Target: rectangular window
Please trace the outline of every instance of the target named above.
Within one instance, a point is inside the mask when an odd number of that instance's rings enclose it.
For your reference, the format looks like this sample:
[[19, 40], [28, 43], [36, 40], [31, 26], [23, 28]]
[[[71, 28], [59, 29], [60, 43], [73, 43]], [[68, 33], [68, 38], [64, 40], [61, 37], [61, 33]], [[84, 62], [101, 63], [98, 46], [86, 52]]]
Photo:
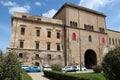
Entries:
[[120, 44], [120, 38], [119, 40], [119, 46]]
[[111, 38], [109, 38], [109, 44], [111, 44]]
[[51, 36], [51, 31], [48, 31], [47, 33], [47, 37], [50, 38]]
[[39, 42], [36, 42], [36, 46], [35, 49], [39, 49]]
[[57, 44], [57, 51], [60, 51], [60, 44]]
[[57, 32], [57, 39], [60, 39], [60, 32]]
[[85, 30], [94, 31], [94, 27], [92, 25], [88, 25], [84, 24], [84, 28]]
[[61, 57], [62, 56], [58, 55], [58, 59], [61, 59]]
[[104, 28], [99, 28], [99, 30], [101, 33], [105, 33], [105, 32]]
[[38, 36], [39, 38], [40, 34], [40, 30], [36, 30], [36, 36]]
[[115, 41], [117, 46], [117, 39]]
[[41, 21], [41, 18], [37, 18], [38, 21]]
[[22, 14], [22, 18], [25, 19], [28, 17], [24, 15], [23, 16]]
[[47, 50], [50, 50], [50, 43], [47, 43]]
[[25, 28], [21, 28], [21, 35], [25, 35]]
[[114, 46], [114, 39], [112, 39], [113, 44]]
[[19, 46], [21, 48], [25, 47], [24, 46], [24, 41], [20, 41]]
[[47, 56], [49, 61], [50, 59], [51, 61], [51, 54], [48, 54]]

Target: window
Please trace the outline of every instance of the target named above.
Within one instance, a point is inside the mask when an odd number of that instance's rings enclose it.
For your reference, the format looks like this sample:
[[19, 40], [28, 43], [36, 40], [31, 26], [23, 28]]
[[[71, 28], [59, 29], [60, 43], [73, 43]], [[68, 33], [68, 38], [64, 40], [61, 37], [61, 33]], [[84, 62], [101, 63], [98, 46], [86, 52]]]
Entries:
[[115, 41], [117, 46], [117, 39]]
[[50, 43], [47, 43], [47, 50], [50, 50]]
[[24, 15], [23, 16], [22, 14], [22, 18], [25, 19], [28, 17]]
[[77, 27], [77, 22], [75, 22], [75, 27]]
[[60, 51], [60, 44], [58, 42], [57, 47], [57, 51]]
[[113, 46], [114, 44], [114, 39], [112, 38]]
[[109, 44], [111, 44], [111, 38], [109, 38]]
[[60, 32], [57, 32], [57, 39], [60, 39]]
[[19, 58], [23, 58], [23, 53], [19, 53]]
[[104, 45], [105, 41], [104, 37], [102, 37], [102, 38], [102, 42]]
[[72, 21], [70, 21], [70, 25], [72, 28]]
[[37, 59], [39, 59], [39, 54], [36, 54], [35, 57]]
[[61, 57], [62, 56], [58, 55], [58, 59], [61, 59]]
[[119, 40], [119, 46], [120, 44], [120, 38]]
[[73, 27], [77, 27], [77, 22], [71, 21], [70, 21], [70, 26]]
[[94, 27], [92, 25], [88, 25], [84, 24], [84, 28], [85, 30], [94, 31]]
[[50, 38], [51, 36], [51, 31], [48, 31], [47, 33], [47, 37]]
[[41, 21], [41, 18], [37, 18], [38, 21]]
[[38, 36], [39, 38], [40, 34], [40, 30], [36, 30], [36, 36]]
[[20, 41], [19, 46], [21, 48], [23, 48], [24, 45], [24, 41]]
[[105, 33], [105, 32], [104, 28], [99, 28], [99, 30], [101, 33]]
[[72, 35], [72, 40], [76, 40], [76, 34], [74, 32]]
[[51, 54], [48, 54], [47, 56], [50, 61], [51, 59]]
[[90, 34], [88, 38], [90, 43], [91, 41], [92, 43], [92, 38]]
[[39, 49], [39, 42], [37, 40], [36, 44], [35, 49]]
[[21, 28], [21, 35], [24, 35], [25, 33], [25, 28]]

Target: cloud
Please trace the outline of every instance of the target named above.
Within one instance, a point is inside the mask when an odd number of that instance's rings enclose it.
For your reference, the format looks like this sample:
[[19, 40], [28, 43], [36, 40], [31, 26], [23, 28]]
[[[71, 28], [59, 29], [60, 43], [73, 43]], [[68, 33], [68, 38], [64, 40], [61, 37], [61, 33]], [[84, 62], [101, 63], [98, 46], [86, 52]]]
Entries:
[[17, 4], [15, 2], [7, 1], [8, 2], [0, 1], [0, 3], [4, 6], [15, 6]]
[[113, 2], [114, 1], [116, 0], [80, 0], [80, 1], [79, 5], [82, 6], [93, 9], [97, 10], [102, 7], [104, 7], [109, 4]]
[[8, 8], [8, 12], [11, 14], [15, 13], [13, 12], [18, 12], [29, 13], [30, 9], [31, 9], [30, 5], [26, 4], [27, 5], [20, 6], [17, 4], [15, 3], [17, 2], [5, 1], [7, 2], [1, 1], [0, 2], [3, 6], [9, 7]]
[[29, 12], [31, 8], [29, 5], [24, 5], [26, 6], [14, 6], [10, 8], [9, 9], [9, 13], [12, 14], [15, 12], [18, 12], [29, 13]]
[[47, 17], [51, 17], [50, 18], [54, 16], [54, 14], [58, 11], [54, 9], [50, 9], [52, 10], [47, 11], [49, 12], [43, 13], [43, 16]]
[[41, 3], [39, 2], [35, 2], [36, 7], [37, 6], [41, 6]]

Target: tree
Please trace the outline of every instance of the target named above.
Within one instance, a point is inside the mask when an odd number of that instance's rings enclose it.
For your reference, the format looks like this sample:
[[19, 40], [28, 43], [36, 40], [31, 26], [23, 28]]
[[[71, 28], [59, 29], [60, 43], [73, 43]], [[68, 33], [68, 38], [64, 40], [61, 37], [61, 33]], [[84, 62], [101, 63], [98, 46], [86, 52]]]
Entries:
[[120, 80], [120, 47], [116, 47], [115, 49], [108, 52], [103, 59], [102, 66], [103, 66], [103, 70], [105, 77], [109, 80]]
[[[3, 56], [1, 57], [3, 61], [3, 63], [1, 63], [1, 67], [0, 72], [1, 70], [0, 75], [0, 80], [7, 80], [5, 79], [14, 80], [21, 80], [21, 75], [22, 69], [21, 68], [21, 64], [18, 60], [16, 53], [13, 51], [10, 52], [9, 53], [8, 51], [7, 56]], [[1, 60], [1, 59], [0, 58], [0, 60]]]

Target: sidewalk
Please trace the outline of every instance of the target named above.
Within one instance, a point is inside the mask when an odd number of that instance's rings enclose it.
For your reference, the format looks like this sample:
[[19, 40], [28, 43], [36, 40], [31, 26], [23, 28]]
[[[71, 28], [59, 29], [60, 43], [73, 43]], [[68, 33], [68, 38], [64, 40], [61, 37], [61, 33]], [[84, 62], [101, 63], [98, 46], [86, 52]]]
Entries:
[[29, 73], [27, 74], [31, 76], [33, 80], [51, 80], [43, 76], [43, 72], [39, 72], [37, 73]]

